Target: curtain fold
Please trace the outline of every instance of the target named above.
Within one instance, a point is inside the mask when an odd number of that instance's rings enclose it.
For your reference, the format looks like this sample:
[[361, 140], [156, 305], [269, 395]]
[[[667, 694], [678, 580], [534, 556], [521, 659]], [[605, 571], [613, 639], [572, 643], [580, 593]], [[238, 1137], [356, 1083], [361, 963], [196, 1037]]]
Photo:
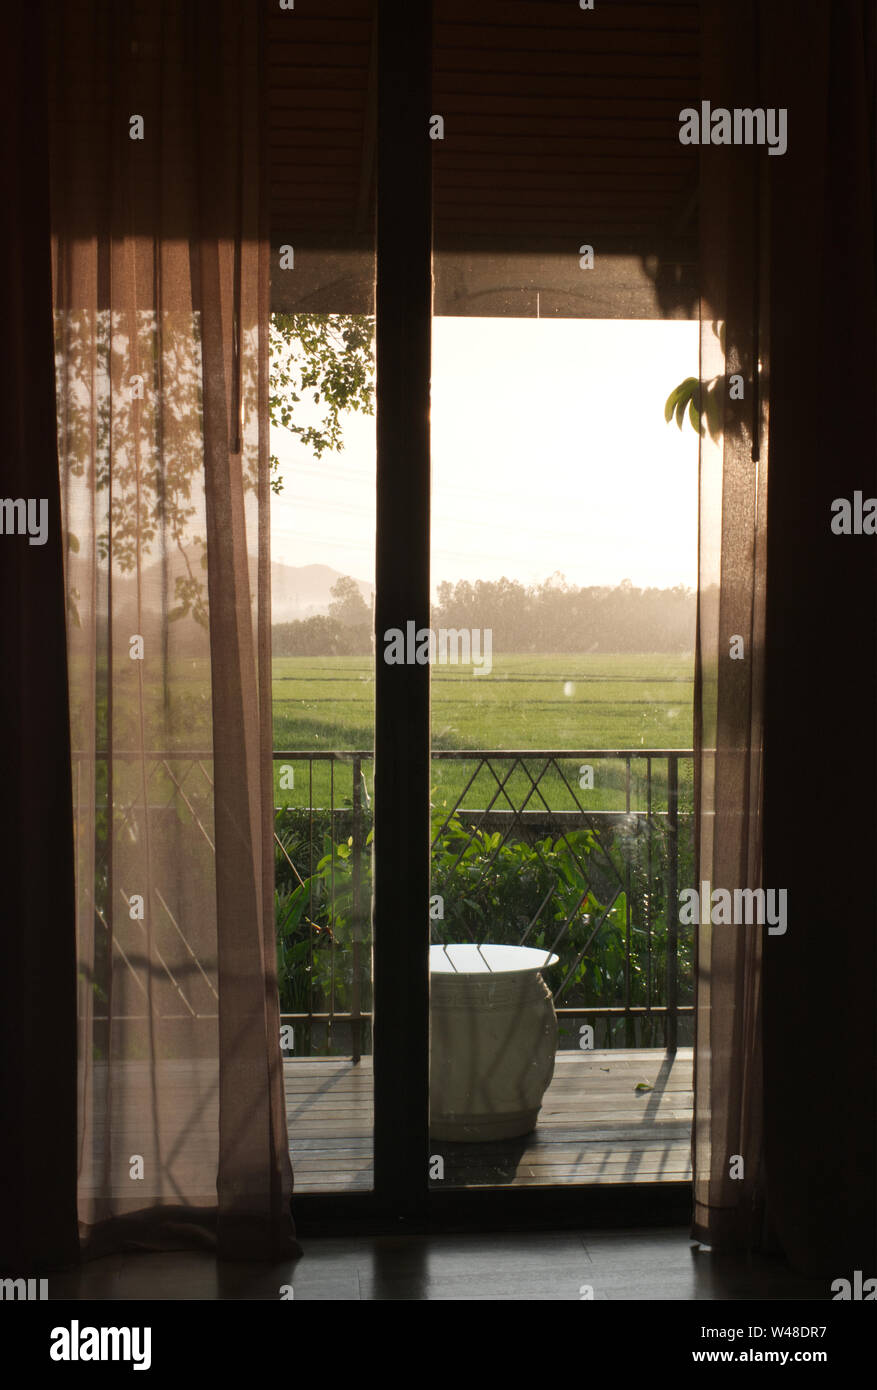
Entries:
[[[695, 926], [696, 964], [693, 1153], [695, 1238], [716, 1248], [747, 1247], [757, 1239], [763, 1218], [761, 980], [765, 925], [725, 919], [715, 890], [733, 891], [762, 888], [762, 792], [767, 446], [766, 201], [764, 193], [766, 149], [755, 145], [706, 145], [701, 147], [701, 438], [699, 509], [699, 581], [695, 687], [695, 830], [700, 923]], [[759, 94], [758, 4], [750, 0], [733, 7], [706, 0], [702, 10], [702, 99], [714, 108], [755, 108], [764, 104]]]
[[79, 1207], [82, 1244], [92, 1254], [130, 1242], [148, 1247], [206, 1240], [228, 1257], [295, 1253], [279, 1027], [273, 916], [273, 781], [271, 724], [268, 392], [269, 264], [261, 60], [263, 8], [256, 0], [174, 0], [137, 8], [76, 0], [59, 10], [49, 43], [53, 250], [58, 431], [64, 517], [74, 779], [79, 977]]

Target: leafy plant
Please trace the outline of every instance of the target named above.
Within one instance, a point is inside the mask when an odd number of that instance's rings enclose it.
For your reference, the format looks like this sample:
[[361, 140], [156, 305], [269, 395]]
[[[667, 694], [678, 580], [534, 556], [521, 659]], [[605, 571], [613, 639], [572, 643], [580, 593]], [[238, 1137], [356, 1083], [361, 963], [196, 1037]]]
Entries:
[[[561, 960], [548, 980], [555, 990], [566, 980], [561, 1004], [576, 1007], [614, 1007], [624, 1001], [628, 979], [632, 1006], [664, 1003], [668, 936], [667, 857], [671, 851], [664, 824], [637, 815], [599, 832], [586, 826], [561, 835], [505, 839], [501, 833], [467, 825], [463, 816], [433, 807], [432, 892], [443, 899], [443, 917], [430, 923], [434, 942], [487, 941], [555, 950]], [[365, 1008], [370, 950], [369, 889], [371, 830], [361, 850], [359, 900], [355, 904], [353, 886], [354, 851], [352, 834], [338, 834], [338, 812], [334, 840], [328, 812], [316, 831], [323, 850], [311, 873], [291, 869], [287, 858], [302, 867], [308, 859], [308, 812], [285, 810], [275, 898], [282, 1012], [348, 1010], [352, 1001], [355, 910], [359, 910], [361, 997]], [[677, 945], [678, 1002], [689, 1002], [691, 986], [691, 938], [680, 930]], [[679, 885], [689, 882], [692, 867], [687, 820], [681, 816], [677, 848]], [[653, 1037], [652, 1025], [645, 1021], [642, 1036]], [[627, 1019], [630, 1046], [635, 1040]]]
[[359, 858], [360, 892], [355, 894], [353, 836], [333, 842], [326, 816], [321, 834], [323, 852], [312, 872], [306, 875], [297, 867], [306, 863], [309, 853], [307, 812], [281, 812], [275, 880], [275, 917], [277, 932], [277, 962], [281, 1012], [319, 1011], [328, 1005], [342, 1012], [351, 1007], [354, 983], [354, 938], [360, 943], [360, 987], [364, 994], [368, 984], [371, 937], [369, 904], [371, 830], [366, 834]]
[[[357, 411], [371, 416], [374, 412], [374, 319], [370, 315], [298, 313], [272, 315], [270, 337], [271, 357], [269, 407], [271, 424], [297, 434], [319, 460], [325, 451], [340, 451], [343, 447], [341, 415], [346, 411]], [[305, 395], [322, 408], [323, 419], [318, 425], [299, 423], [295, 409]], [[271, 480], [272, 491], [279, 493], [284, 485], [278, 472]], [[272, 470], [280, 470], [280, 460], [272, 453]]]
[[601, 845], [592, 829], [580, 829], [553, 840], [550, 835], [530, 843], [523, 839], [505, 841], [499, 831], [471, 830], [455, 815], [444, 827], [433, 847], [433, 889], [444, 897], [444, 919], [434, 924], [436, 937], [446, 942], [469, 940], [528, 945], [550, 951], [556, 944], [565, 970], [577, 960], [569, 992], [590, 996], [582, 1002], [591, 1002], [616, 987], [624, 962], [625, 897], [618, 884], [612, 887], [609, 861], [601, 864]]
[[[672, 391], [665, 402], [664, 413], [665, 422], [669, 423], [675, 417], [678, 428], [682, 430], [687, 409], [690, 424], [699, 435], [703, 436], [705, 426], [713, 440], [717, 440], [721, 432], [721, 404], [726, 376], [717, 375], [703, 382], [697, 377], [688, 377]], [[724, 354], [726, 340], [725, 325], [724, 321], [713, 321], [712, 326], [713, 334], [717, 338]]]
[[701, 419], [699, 406], [701, 393], [701, 384], [699, 378], [689, 376], [670, 393], [665, 405], [664, 416], [667, 423], [675, 416], [678, 428], [682, 430], [687, 406], [691, 425], [700, 435], [701, 431]]
[[[131, 317], [120, 312], [75, 310], [55, 314], [56, 393], [62, 482], [69, 496], [87, 486], [95, 513], [107, 522], [94, 538], [98, 558], [126, 574], [138, 570], [156, 542], [175, 547], [182, 570], [174, 579], [176, 605], [168, 614], [168, 622], [191, 616], [203, 629], [208, 626], [206, 595], [206, 537], [202, 534], [203, 426], [201, 328], [198, 314], [142, 311]], [[272, 314], [270, 326], [269, 423], [292, 431], [320, 459], [324, 452], [343, 449], [343, 413], [350, 411], [374, 414], [374, 319], [370, 315]], [[242, 418], [247, 419], [257, 411], [257, 339], [251, 331], [243, 333]], [[244, 438], [244, 487], [257, 487], [257, 457]], [[321, 421], [302, 424], [295, 409], [307, 396], [323, 410]], [[74, 626], [81, 626], [78, 589], [70, 584], [68, 604]], [[279, 458], [271, 455], [272, 491], [282, 491]], [[68, 531], [67, 546], [74, 554], [80, 552], [80, 537]]]

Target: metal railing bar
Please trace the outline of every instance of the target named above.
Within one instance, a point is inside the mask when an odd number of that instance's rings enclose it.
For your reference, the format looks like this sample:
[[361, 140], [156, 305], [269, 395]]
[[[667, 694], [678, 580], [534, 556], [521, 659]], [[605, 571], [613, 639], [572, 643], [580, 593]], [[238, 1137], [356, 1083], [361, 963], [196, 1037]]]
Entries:
[[183, 801], [193, 818], [196, 824], [201, 831], [211, 850], [215, 853], [215, 845], [188, 798], [183, 790], [181, 783], [177, 782], [166, 761], [163, 761], [161, 765], [165, 767], [172, 781]]
[[[558, 1017], [577, 1017], [587, 1015], [626, 1015], [668, 1014], [668, 1006], [654, 1005], [650, 1008], [644, 1005], [618, 1006], [597, 1006], [593, 1005], [571, 1006], [560, 1005], [555, 1008]], [[310, 1013], [298, 1011], [280, 1013], [280, 1019], [326, 1021], [331, 1016], [327, 1013]], [[336, 1021], [349, 1022], [355, 1021], [355, 1017], [351, 1012], [337, 1011], [333, 1016]], [[681, 1014], [694, 1014], [694, 1005], [680, 1005], [677, 1010]], [[371, 1020], [372, 1013], [364, 1010], [360, 1016], [363, 1020]], [[205, 1015], [202, 1017], [213, 1017], [213, 1015]]]
[[[297, 868], [291, 859], [276, 830], [274, 832], [274, 840], [299, 882], [300, 886], [304, 887], [305, 883], [300, 874]], [[312, 921], [309, 925], [316, 926]]]
[[[191, 1014], [161, 1014], [155, 1013], [152, 1017], [161, 1021], [189, 1021], [193, 1018], [198, 1021], [205, 1020], [218, 1020], [218, 1013], [210, 1014], [197, 1013]], [[112, 1016], [100, 1015], [93, 1015], [93, 1020], [97, 1022], [140, 1021], [144, 1022], [149, 1019], [149, 1015], [114, 1014]]]
[[668, 760], [668, 800], [667, 823], [668, 848], [667, 857], [667, 936], [665, 960], [665, 985], [667, 1001], [667, 1024], [665, 1040], [669, 1050], [675, 1050], [677, 1045], [678, 985], [677, 973], [678, 913], [670, 911], [670, 905], [678, 902], [678, 759], [672, 756]]
[[[581, 871], [584, 872], [583, 866], [570, 843], [567, 839], [562, 827], [557, 826], [556, 831], [562, 839], [568, 851]], [[610, 855], [595, 832], [594, 833], [601, 850], [603, 853], [607, 864], [618, 879], [619, 883], [622, 882]], [[544, 795], [540, 791], [549, 823], [556, 813], [552, 812], [545, 801]], [[549, 762], [557, 768], [556, 760], [553, 757]], [[540, 775], [538, 780], [541, 781], [547, 766]], [[582, 814], [589, 814], [586, 811]], [[529, 774], [529, 770], [525, 769]]]
[[[647, 963], [646, 996], [647, 1003], [651, 1004], [652, 992], [652, 916], [651, 911], [652, 859], [652, 837], [650, 832], [647, 838], [647, 889], [645, 899], [645, 906], [647, 945]], [[651, 825], [652, 801], [652, 760], [648, 757], [647, 762], [647, 825]]]
[[[666, 1006], [631, 1006], [628, 1010], [622, 1006], [586, 1006], [555, 1006], [555, 1013], [559, 1019], [587, 1017], [624, 1017], [667, 1016], [669, 1012]], [[338, 1023], [364, 1021], [371, 1021], [372, 1015], [366, 1011], [358, 1015], [338, 1011], [333, 1015], [317, 1012], [310, 1014], [302, 1012], [280, 1014], [281, 1020], [327, 1022], [331, 1017]], [[199, 1013], [193, 1016], [189, 1014], [156, 1014], [152, 1016], [163, 1022], [180, 1021], [218, 1021], [218, 1013]], [[150, 1015], [114, 1014], [110, 1016], [93, 1014], [93, 1022], [106, 1022], [127, 1021], [146, 1022]], [[679, 1015], [693, 1015], [693, 1006], [683, 1006], [678, 1007]], [[304, 1060], [289, 1058], [285, 1060]]]
[[625, 865], [625, 1004], [629, 1004], [631, 997], [631, 952], [632, 946], [631, 893], [631, 865], [628, 860]]
[[[523, 806], [519, 809], [512, 807], [513, 817], [508, 832], [502, 836], [499, 844], [491, 857], [485, 866], [484, 872], [487, 872], [492, 866], [500, 852], [504, 847], [519, 817], [523, 812], [526, 805], [535, 790], [539, 779], [535, 783], [528, 770], [524, 765], [522, 759], [515, 759], [513, 764], [506, 776], [503, 780], [502, 784], [498, 785], [498, 790], [496, 794], [498, 796], [501, 790], [509, 800], [508, 795], [505, 791], [505, 786], [512, 774], [517, 763], [521, 764], [522, 769], [530, 779], [531, 783], [531, 789], [526, 798]], [[486, 760], [488, 769], [499, 784], [499, 780], [494, 770], [490, 765], [489, 760]], [[544, 768], [543, 772], [540, 776], [544, 774]]]
[[[215, 753], [213, 749], [115, 749], [109, 750], [101, 748], [94, 750], [72, 750], [71, 758], [79, 761], [128, 760], [185, 760], [194, 762], [199, 760], [214, 761]], [[374, 760], [374, 750], [281, 750], [273, 749], [272, 754], [273, 760], [320, 761], [331, 761], [346, 762], [356, 757], [366, 760]]]
[[[361, 871], [360, 856], [362, 851], [361, 838], [361, 762], [355, 758], [352, 765], [353, 855], [352, 878], [353, 906], [353, 965], [352, 1010], [357, 1017], [361, 1008], [360, 953], [361, 925], [360, 915], [361, 905]], [[353, 1048], [354, 1062], [359, 1063], [361, 1052], [361, 1026], [355, 1023], [353, 1031]]]
[[[551, 759], [560, 758], [575, 761], [582, 758], [607, 759], [621, 761], [629, 757], [639, 759], [649, 757], [665, 760], [670, 755], [682, 758], [694, 758], [694, 750], [678, 748], [644, 748], [629, 748], [615, 749], [604, 748], [598, 749], [490, 749], [433, 749], [431, 757], [436, 760], [462, 760], [483, 757], [488, 757], [505, 760], [524, 757], [535, 759]], [[716, 752], [713, 748], [704, 752]]]
[[[549, 766], [553, 764], [553, 759], [540, 774], [533, 786], [533, 792], [537, 791], [542, 799], [548, 824], [551, 825], [555, 814], [548, 805], [543, 794], [538, 786]], [[564, 831], [560, 826], [556, 826], [555, 831], [563, 841], [568, 851], [580, 870], [584, 873], [584, 867], [567, 839]], [[524, 771], [530, 776], [529, 770], [525, 766]]]
[[[619, 887], [614, 895], [584, 946], [566, 976], [562, 984], [557, 990], [553, 997], [555, 1001], [559, 999], [592, 942], [607, 919], [621, 891]], [[628, 996], [626, 1004], [630, 1001]]]
[[280, 1012], [281, 1020], [287, 1019], [303, 1021], [328, 1021], [331, 1017], [338, 1021], [354, 1023], [358, 1018], [364, 1021], [371, 1021], [373, 1014], [369, 1011], [362, 1011], [358, 1016], [348, 1011], [336, 1011], [333, 1015], [326, 1012], [318, 1012], [298, 1011], [294, 1012]]
[[526, 929], [518, 945], [523, 945], [548, 902], [553, 895], [555, 888], [551, 887], [539, 907], [534, 917]]
[[[182, 1001], [193, 1018], [195, 1013], [165, 959], [159, 947], [155, 944], [155, 956]], [[129, 906], [129, 897], [120, 885], [119, 891], [126, 906]], [[136, 919], [147, 934], [147, 940], [149, 935], [144, 919]]]
[[331, 762], [362, 761], [374, 761], [374, 750], [316, 750], [312, 751], [300, 750], [278, 750], [274, 749], [272, 754], [274, 761], [282, 760], [287, 761], [327, 761]]
[[[511, 817], [527, 819], [534, 823], [542, 821], [547, 822], [552, 818], [560, 822], [577, 823], [584, 819], [599, 819], [624, 821], [634, 817], [644, 820], [648, 820], [648, 813], [644, 810], [632, 810], [628, 814], [620, 807], [615, 809], [597, 808], [585, 808], [579, 811], [553, 809], [547, 812], [539, 809], [517, 813], [509, 810], [487, 810], [483, 808], [463, 808], [463, 813], [467, 816], [479, 816], [489, 823], [494, 820]], [[666, 818], [667, 811], [653, 810], [652, 819], [657, 826], [662, 818]]]
[[308, 976], [308, 1006], [310, 1011], [313, 1007], [314, 989], [314, 953], [315, 925], [313, 921], [314, 913], [314, 886], [313, 873], [314, 865], [313, 856], [314, 834], [313, 782], [314, 774], [314, 763], [312, 758], [309, 762], [309, 794], [308, 798], [309, 810], [309, 826], [308, 845], [309, 867], [309, 890], [308, 894], [309, 904], [309, 912], [311, 928], [308, 935], [309, 946], [308, 951], [309, 969]]
[[484, 763], [484, 758], [479, 758], [478, 765], [457, 800], [454, 806], [432, 841], [431, 848], [434, 848], [444, 831], [450, 823], [459, 807], [463, 799], [477, 777]]
[[[521, 814], [525, 814], [522, 807], [521, 811], [512, 810], [512, 818], [509, 829], [502, 837], [499, 844], [491, 857], [487, 862], [483, 870], [477, 886], [480, 884], [486, 874], [492, 866], [501, 851], [507, 842], [516, 824], [519, 820]], [[523, 758], [514, 760], [520, 763], [523, 771], [529, 778], [531, 782], [531, 789], [525, 800], [524, 805], [538, 789], [538, 783], [547, 770], [548, 764], [543, 769], [539, 776], [535, 781], [529, 771], [524, 764]], [[561, 832], [561, 837], [563, 838], [567, 848], [581, 870], [582, 866], [571, 847]], [[542, 856], [538, 846], [534, 846], [536, 854], [546, 871], [550, 872]], [[543, 795], [542, 799], [548, 813], [551, 814]], [[515, 767], [512, 767], [504, 781], [508, 781], [508, 778]], [[496, 779], [496, 774], [491, 767], [489, 769]], [[473, 837], [470, 836], [469, 844]], [[459, 859], [455, 862], [459, 863]]]
[[[446, 830], [453, 818], [460, 809], [460, 802], [466, 792], [473, 782], [474, 778], [470, 778], [470, 781], [468, 781], [467, 786], [460, 795], [456, 802], [454, 802], [453, 810], [452, 811], [446, 820], [438, 834], [432, 842], [432, 849], [435, 849], [436, 845], [441, 837], [442, 833]], [[469, 834], [467, 840], [456, 859], [455, 858], [452, 867], [452, 871], [454, 870], [461, 861], [468, 848], [474, 840], [475, 836], [478, 832], [478, 827], [474, 827], [473, 833]], [[483, 767], [486, 767], [493, 775], [493, 779], [499, 783], [499, 779], [493, 771], [488, 759], [484, 758], [478, 765], [478, 769], [474, 772], [477, 777]], [[499, 784], [499, 789], [493, 797], [493, 802], [500, 793], [498, 792], [503, 791], [503, 785]], [[512, 769], [510, 769], [505, 778], [506, 782], [510, 778]], [[511, 807], [511, 800], [506, 796], [507, 802], [508, 800]], [[500, 849], [502, 849], [502, 844], [500, 844]]]
[[[556, 1007], [555, 1011], [558, 1017], [607, 1016], [624, 1016], [645, 1017], [649, 1015], [668, 1015], [669, 1011], [666, 1006], [654, 1006], [650, 1008], [646, 1005], [636, 1006], [564, 1006]], [[693, 1015], [694, 1010], [693, 1006], [679, 1006], [678, 1013], [682, 1014]]]
[[[618, 886], [554, 997], [559, 1017], [664, 1017], [665, 1045], [672, 1051], [678, 1039], [677, 1019], [692, 1014], [693, 1007], [678, 1004], [678, 923], [673, 911], [679, 875], [680, 761], [694, 762], [693, 749], [605, 749], [504, 750], [434, 749], [431, 756], [435, 761], [475, 764], [433, 841], [433, 849], [453, 819], [464, 826], [463, 846], [450, 868], [453, 872], [481, 833], [498, 834], [498, 844], [489, 850], [475, 888], [482, 886], [516, 832], [532, 835], [537, 826], [560, 842], [588, 884], [572, 912], [561, 924], [548, 951], [555, 951], [568, 936], [594, 884], [595, 858], [582, 858], [569, 837], [580, 827], [591, 832], [593, 849]], [[334, 1023], [350, 1022], [354, 1030], [353, 1050], [357, 1061], [361, 1055], [361, 1028], [372, 1021], [372, 1013], [362, 1010], [360, 945], [363, 907], [361, 869], [365, 813], [360, 785], [369, 800], [363, 764], [372, 765], [373, 750], [272, 750], [273, 761], [308, 762], [308, 846], [310, 916], [303, 919], [308, 931], [307, 1013], [283, 1014], [283, 1018], [327, 1022], [331, 1034]], [[337, 817], [335, 763], [352, 764], [353, 868], [352, 1011], [338, 1011], [338, 963], [335, 934], [330, 931], [329, 1013], [315, 1012], [314, 966], [316, 941], [314, 865], [316, 816], [326, 810], [333, 844]], [[81, 817], [83, 763], [111, 760], [141, 762], [148, 782], [161, 770], [170, 778], [168, 802], [156, 807], [141, 798], [118, 807], [109, 804], [111, 835], [95, 845], [94, 865], [99, 871], [108, 861], [110, 840], [145, 814], [173, 811], [177, 796], [213, 854], [216, 847], [197, 802], [203, 792], [189, 796], [183, 785], [192, 768], [182, 771], [174, 765], [189, 760], [212, 788], [213, 750], [74, 750], [77, 806]], [[573, 1008], [558, 1002], [624, 889], [626, 893], [624, 977], [623, 1005]], [[624, 763], [624, 809], [588, 808], [578, 796], [576, 780], [563, 765], [589, 759]], [[162, 951], [155, 958], [187, 1011], [184, 1015], [160, 1015], [127, 952], [111, 932], [102, 910], [95, 904], [92, 908], [148, 1005], [147, 1018], [216, 1018], [213, 1014], [198, 1014]], [[653, 1002], [661, 971], [654, 954], [654, 874], [665, 853], [667, 932], [663, 959], [665, 1006]], [[645, 935], [645, 1005], [633, 1007], [632, 934]], [[217, 992], [160, 889], [155, 890], [159, 904], [215, 999]], [[635, 866], [629, 853], [620, 867], [612, 857], [619, 823], [625, 819], [634, 828], [629, 841], [637, 846]], [[466, 808], [463, 803], [485, 769], [496, 788], [484, 808]], [[556, 878], [520, 937], [520, 946], [529, 941], [562, 883]], [[329, 808], [314, 807], [315, 765], [329, 763]], [[632, 810], [632, 762], [645, 763], [645, 809]], [[299, 886], [306, 882], [275, 829], [275, 844]], [[328, 912], [332, 918], [338, 908], [334, 851], [329, 876]], [[631, 893], [645, 876], [645, 886], [635, 912], [643, 914], [643, 929], [634, 928]], [[523, 798], [508, 791], [520, 767], [529, 785]], [[690, 772], [684, 774], [686, 821], [690, 808]], [[570, 797], [565, 807], [557, 810], [548, 802], [548, 780], [554, 801]], [[483, 951], [483, 927], [475, 944], [488, 970], [492, 969]], [[666, 762], [666, 783], [652, 764], [657, 757]], [[651, 843], [654, 832], [663, 836], [660, 847]], [[536, 858], [548, 869], [537, 842]], [[666, 788], [667, 810], [659, 809]], [[453, 970], [458, 969], [443, 944]], [[638, 771], [638, 802], [642, 790]]]
[[[149, 1004], [150, 1002], [148, 991], [139, 979], [135, 969], [123, 948], [111, 932], [108, 924], [103, 914], [96, 905], [94, 911], [117, 950], [131, 973], [132, 977]], [[152, 1017], [160, 1017], [153, 1011]]]
[[[336, 863], [335, 846], [335, 765], [333, 760], [330, 764], [330, 891], [330, 897], [332, 920], [335, 921], [335, 867]], [[335, 1010], [336, 976], [336, 937], [333, 930], [330, 934], [330, 1009], [333, 1015]], [[328, 1027], [327, 1045], [331, 1045], [332, 1023], [331, 1018]]]
[[[555, 1011], [559, 1018], [569, 1018], [587, 1016], [624, 1016], [669, 1015], [669, 1007], [657, 1005], [651, 1006], [597, 1006], [583, 1005], [579, 1006], [556, 1006]], [[320, 1022], [328, 1021], [331, 1016], [337, 1022], [371, 1021], [373, 1015], [368, 1010], [356, 1015], [350, 1012], [336, 1011], [334, 1015], [319, 1012], [309, 1013], [300, 1011], [279, 1014], [281, 1020], [305, 1021], [312, 1020]], [[93, 1019], [98, 1022], [121, 1021], [146, 1021], [150, 1015], [115, 1014], [111, 1016], [94, 1014]], [[187, 1014], [154, 1014], [163, 1021], [189, 1021], [193, 1015]], [[218, 1020], [218, 1013], [199, 1013], [194, 1014], [195, 1020]], [[681, 1015], [693, 1015], [694, 1005], [680, 1005], [677, 1012]]]
[[[433, 749], [430, 756], [435, 760], [471, 760], [487, 756], [503, 760], [524, 757], [536, 759], [561, 758], [573, 761], [584, 758], [623, 760], [629, 757], [663, 759], [670, 757], [693, 759], [695, 750], [682, 748], [594, 749], [483, 749]], [[130, 759], [150, 758], [160, 761], [164, 759], [214, 760], [214, 750], [169, 749], [145, 750], [101, 750], [74, 750], [70, 757], [81, 760]], [[374, 760], [374, 750], [275, 750], [271, 752], [274, 760], [349, 761], [356, 757], [368, 761]], [[703, 752], [709, 754], [718, 750], [707, 748]]]
[[554, 952], [563, 936], [567, 933], [573, 921], [578, 914], [584, 902], [586, 902], [591, 890], [589, 885], [581, 895], [573, 911], [561, 927], [550, 949], [550, 953]]
[[[117, 835], [130, 824], [133, 810], [142, 810], [148, 815], [151, 808], [148, 803], [144, 805], [139, 799], [128, 803], [125, 807], [108, 806], [107, 810], [114, 813], [121, 812], [123, 816], [117, 825], [110, 821], [110, 836]], [[95, 853], [94, 864], [95, 868], [106, 866], [108, 849], [104, 848], [101, 853]], [[156, 762], [146, 778], [147, 785], [152, 779], [160, 764]], [[172, 803], [168, 801], [157, 809], [165, 810], [169, 809]]]
[[211, 992], [218, 1001], [218, 993], [209, 977], [201, 964], [160, 891], [156, 886], [154, 890], [158, 899], [180, 937], [189, 954], [197, 967]]

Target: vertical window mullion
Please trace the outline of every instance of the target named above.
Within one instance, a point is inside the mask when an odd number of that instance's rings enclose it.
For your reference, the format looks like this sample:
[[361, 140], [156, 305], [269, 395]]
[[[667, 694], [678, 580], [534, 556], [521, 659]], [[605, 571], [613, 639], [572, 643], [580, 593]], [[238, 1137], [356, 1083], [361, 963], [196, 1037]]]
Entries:
[[414, 622], [416, 629], [429, 627], [430, 460], [429, 405], [432, 276], [431, 146], [429, 137], [432, 5], [425, 0], [378, 0], [377, 265], [376, 302], [377, 467], [374, 947], [375, 1190], [378, 1203], [404, 1215], [422, 1209], [427, 1197], [429, 1026], [429, 819], [430, 753], [429, 664], [388, 665], [383, 661], [385, 631]]

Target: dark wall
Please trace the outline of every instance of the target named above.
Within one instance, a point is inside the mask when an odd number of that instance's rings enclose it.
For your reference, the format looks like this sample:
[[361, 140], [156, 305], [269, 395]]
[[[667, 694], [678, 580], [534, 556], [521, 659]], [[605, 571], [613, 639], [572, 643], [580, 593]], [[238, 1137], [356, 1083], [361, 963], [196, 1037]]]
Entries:
[[48, 540], [32, 547], [24, 535], [0, 535], [0, 941], [3, 949], [0, 988], [3, 1052], [0, 1074], [0, 1186], [0, 1274], [20, 1278], [77, 1256], [76, 1206], [76, 987], [72, 809], [59, 482], [55, 419], [45, 80], [43, 66], [43, 4], [5, 8], [0, 37], [0, 69], [4, 106], [0, 129], [7, 209], [21, 210], [18, 216], [0, 218], [0, 311], [6, 355], [0, 378], [0, 407], [5, 424], [4, 448], [0, 453], [0, 496], [48, 500]]
[[877, 952], [877, 536], [837, 536], [830, 531], [831, 501], [858, 491], [877, 497], [877, 315], [875, 311], [875, 7], [870, 3], [780, 3], [767, 7], [771, 103], [790, 108], [789, 153], [771, 161], [770, 421], [765, 810], [765, 883], [789, 889], [790, 930], [766, 946], [764, 1004], [766, 1161], [774, 1233], [794, 1265], [827, 1277], [877, 1274], [875, 1189], [877, 1118]]

